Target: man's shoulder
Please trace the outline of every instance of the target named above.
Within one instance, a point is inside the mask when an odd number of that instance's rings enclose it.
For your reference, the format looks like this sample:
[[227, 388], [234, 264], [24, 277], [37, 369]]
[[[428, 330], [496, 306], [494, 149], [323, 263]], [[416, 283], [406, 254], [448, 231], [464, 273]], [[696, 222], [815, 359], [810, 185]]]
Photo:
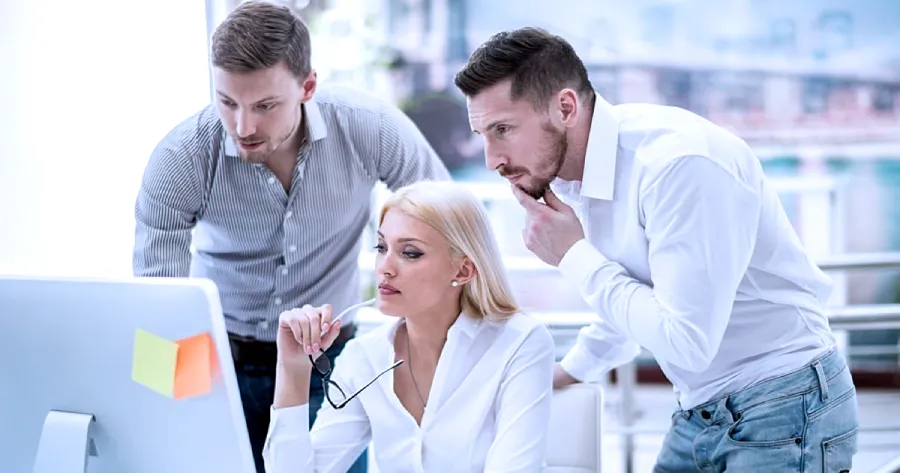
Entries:
[[314, 100], [324, 114], [330, 114], [360, 116], [379, 115], [396, 107], [388, 101], [373, 94], [353, 87], [342, 85], [328, 85], [317, 88]]
[[209, 105], [191, 115], [172, 127], [156, 145], [153, 150], [147, 166], [149, 174], [154, 177], [154, 181], [163, 184], [177, 176], [206, 176], [218, 156], [222, 141], [223, 128], [214, 105]]
[[173, 127], [169, 131], [160, 142], [158, 147], [173, 149], [188, 148], [195, 151], [198, 147], [205, 148], [223, 135], [223, 128], [219, 117], [214, 105], [210, 104], [182, 120]]
[[650, 174], [667, 167], [675, 161], [686, 156], [697, 156], [707, 158], [722, 165], [728, 164], [720, 161], [733, 158], [737, 149], [747, 147], [739, 137], [699, 115], [683, 108], [652, 104], [625, 104], [616, 107], [619, 124], [619, 147], [627, 154], [632, 156], [636, 165], [646, 169]]

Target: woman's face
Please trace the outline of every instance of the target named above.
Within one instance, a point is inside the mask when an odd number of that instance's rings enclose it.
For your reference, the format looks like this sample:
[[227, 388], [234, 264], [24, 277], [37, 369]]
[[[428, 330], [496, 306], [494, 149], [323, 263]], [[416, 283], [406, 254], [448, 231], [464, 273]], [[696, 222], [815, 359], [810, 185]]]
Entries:
[[462, 265], [462, 258], [453, 256], [446, 238], [432, 227], [393, 207], [386, 213], [378, 233], [376, 265], [377, 298], [379, 310], [384, 314], [400, 317], [414, 317], [436, 311], [446, 311], [450, 306], [459, 304], [459, 287], [453, 287], [452, 282], [458, 279]]

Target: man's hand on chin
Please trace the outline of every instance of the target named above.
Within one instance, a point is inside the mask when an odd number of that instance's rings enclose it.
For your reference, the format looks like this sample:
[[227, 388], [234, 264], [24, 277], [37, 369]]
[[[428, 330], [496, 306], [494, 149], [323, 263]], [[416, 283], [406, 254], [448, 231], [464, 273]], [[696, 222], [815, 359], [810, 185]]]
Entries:
[[554, 368], [553, 381], [553, 388], [557, 389], [573, 384], [580, 382], [568, 373], [564, 370], [560, 364], [556, 364]]

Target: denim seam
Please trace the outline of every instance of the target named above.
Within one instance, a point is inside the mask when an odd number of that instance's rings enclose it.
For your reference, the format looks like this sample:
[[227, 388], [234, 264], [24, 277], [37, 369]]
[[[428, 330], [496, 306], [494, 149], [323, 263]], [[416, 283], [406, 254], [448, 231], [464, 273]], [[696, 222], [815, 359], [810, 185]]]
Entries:
[[781, 396], [763, 401], [752, 405], [740, 410], [735, 410], [732, 414], [742, 414], [752, 409], [786, 399], [797, 397], [804, 397], [809, 394], [813, 392], [817, 389], [817, 386], [812, 386], [805, 391], [801, 391], [789, 393]]
[[850, 389], [838, 397], [834, 398], [820, 409], [813, 412], [808, 413], [809, 421], [813, 421], [816, 420], [825, 414], [826, 414], [838, 406], [849, 398], [854, 394], [854, 389]]
[[809, 460], [808, 447], [808, 431], [811, 420], [808, 410], [808, 400], [807, 395], [803, 395], [803, 417], [804, 421], [801, 433], [801, 443], [800, 467], [799, 471], [803, 472], [806, 471], [806, 464]]
[[[835, 444], [841, 443], [859, 432], [859, 428], [855, 427], [849, 431], [839, 435], [822, 441], [823, 449]], [[823, 450], [823, 454], [825, 453]]]
[[855, 427], [849, 431], [832, 438], [824, 440], [820, 444], [822, 464], [823, 468], [827, 467], [829, 458], [828, 451], [829, 447], [843, 442], [850, 439], [855, 435], [858, 435], [859, 431], [859, 427]]

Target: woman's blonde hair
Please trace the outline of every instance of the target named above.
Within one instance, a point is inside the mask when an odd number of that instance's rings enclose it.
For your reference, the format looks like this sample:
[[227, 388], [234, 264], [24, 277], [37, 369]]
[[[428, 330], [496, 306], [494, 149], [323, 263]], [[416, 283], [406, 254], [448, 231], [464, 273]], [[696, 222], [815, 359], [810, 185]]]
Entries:
[[446, 238], [452, 251], [457, 255], [464, 255], [470, 259], [476, 270], [475, 277], [462, 287], [461, 310], [471, 316], [497, 321], [506, 319], [520, 310], [511, 290], [497, 241], [488, 218], [486, 210], [481, 202], [470, 190], [453, 181], [422, 181], [401, 188], [388, 198], [381, 210], [379, 217], [379, 226], [389, 210], [396, 209], [431, 226]]

